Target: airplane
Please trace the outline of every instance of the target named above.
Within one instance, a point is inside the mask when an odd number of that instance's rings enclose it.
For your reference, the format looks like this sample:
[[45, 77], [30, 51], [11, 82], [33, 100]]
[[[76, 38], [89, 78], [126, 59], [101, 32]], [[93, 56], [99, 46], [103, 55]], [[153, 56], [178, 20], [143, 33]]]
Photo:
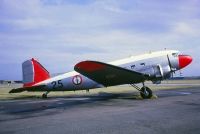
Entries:
[[[129, 84], [138, 90], [140, 94], [143, 99], [147, 99], [151, 98], [153, 94], [151, 89], [145, 85], [145, 81], [151, 81], [155, 84], [160, 84], [162, 80], [168, 79], [172, 77], [175, 72], [185, 67], [190, 64], [193, 60], [191, 56], [182, 54], [176, 50], [165, 50], [161, 51], [151, 52], [136, 56], [133, 56], [119, 60], [107, 63], [102, 62], [98, 61], [88, 60], [77, 63], [74, 67], [74, 71], [68, 72], [57, 76], [51, 77], [49, 72], [34, 58], [27, 60], [22, 63], [23, 83], [23, 87], [18, 88], [10, 90], [9, 93], [19, 93], [25, 91], [37, 91], [44, 92], [41, 98], [47, 98], [47, 93], [54, 91], [68, 91], [85, 90], [89, 91], [91, 89], [100, 88], [119, 85]], [[142, 83], [142, 87], [137, 86], [138, 83]]]

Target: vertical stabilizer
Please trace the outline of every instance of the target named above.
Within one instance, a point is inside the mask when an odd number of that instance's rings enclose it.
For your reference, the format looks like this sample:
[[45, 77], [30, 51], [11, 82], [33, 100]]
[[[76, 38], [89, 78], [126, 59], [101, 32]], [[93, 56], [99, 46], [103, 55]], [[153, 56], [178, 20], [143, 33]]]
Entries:
[[49, 72], [36, 60], [33, 58], [31, 59], [26, 61], [22, 63], [23, 80], [24, 87], [30, 87], [40, 82], [50, 78]]

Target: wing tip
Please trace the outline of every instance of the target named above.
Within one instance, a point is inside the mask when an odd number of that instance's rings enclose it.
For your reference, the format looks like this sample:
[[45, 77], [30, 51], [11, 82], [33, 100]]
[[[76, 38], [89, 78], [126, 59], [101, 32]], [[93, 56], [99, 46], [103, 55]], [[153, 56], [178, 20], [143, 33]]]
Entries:
[[91, 72], [103, 69], [106, 67], [105, 65], [99, 62], [93, 61], [83, 61], [78, 63], [74, 66], [74, 70], [78, 71], [79, 72], [80, 71]]

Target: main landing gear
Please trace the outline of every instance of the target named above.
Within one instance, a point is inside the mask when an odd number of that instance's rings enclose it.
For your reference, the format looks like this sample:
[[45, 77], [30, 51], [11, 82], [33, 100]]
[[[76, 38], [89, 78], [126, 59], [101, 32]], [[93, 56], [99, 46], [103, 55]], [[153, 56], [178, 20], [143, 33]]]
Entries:
[[140, 90], [140, 94], [143, 99], [150, 99], [151, 98], [153, 94], [152, 95], [152, 90], [148, 87], [145, 86], [143, 82], [142, 85], [143, 83], [143, 86], [144, 87], [140, 88], [137, 86], [133, 84], [131, 84], [131, 86], [138, 90], [139, 92]]
[[42, 94], [42, 98], [47, 98], [47, 94], [51, 91], [46, 91], [46, 92]]

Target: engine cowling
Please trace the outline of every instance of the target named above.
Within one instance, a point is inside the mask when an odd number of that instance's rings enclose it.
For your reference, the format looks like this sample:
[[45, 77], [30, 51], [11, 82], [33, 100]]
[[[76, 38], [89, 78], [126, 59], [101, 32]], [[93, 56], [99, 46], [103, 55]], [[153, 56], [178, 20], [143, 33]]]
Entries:
[[147, 66], [143, 68], [140, 70], [139, 71], [150, 76], [150, 80], [161, 80], [166, 79], [171, 77], [170, 67], [168, 66], [166, 66], [162, 67], [162, 66], [158, 64], [158, 65], [151, 66]]

